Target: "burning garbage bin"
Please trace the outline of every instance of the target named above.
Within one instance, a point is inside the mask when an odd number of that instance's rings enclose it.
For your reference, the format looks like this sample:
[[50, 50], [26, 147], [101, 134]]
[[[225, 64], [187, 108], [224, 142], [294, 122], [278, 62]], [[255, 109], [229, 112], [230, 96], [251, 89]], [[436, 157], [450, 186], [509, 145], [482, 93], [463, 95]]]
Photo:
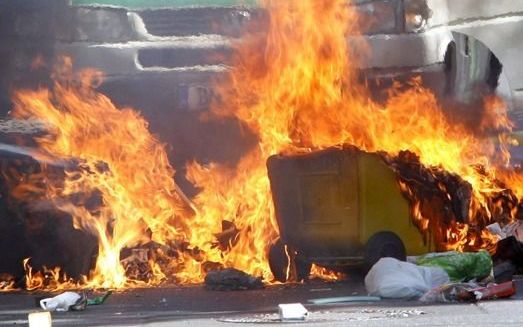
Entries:
[[290, 279], [301, 280], [308, 277], [312, 263], [329, 268], [339, 270], [361, 265], [368, 269], [382, 257], [393, 257], [404, 261], [407, 254], [416, 255], [428, 252], [431, 246], [430, 241], [424, 242], [421, 234], [411, 219], [409, 204], [399, 188], [397, 176], [378, 154], [367, 153], [351, 147], [328, 149], [312, 153], [292, 155], [278, 155], [270, 157], [267, 163], [277, 222], [279, 227], [280, 237], [271, 247], [269, 253], [269, 263], [274, 276], [278, 281], [285, 281]]

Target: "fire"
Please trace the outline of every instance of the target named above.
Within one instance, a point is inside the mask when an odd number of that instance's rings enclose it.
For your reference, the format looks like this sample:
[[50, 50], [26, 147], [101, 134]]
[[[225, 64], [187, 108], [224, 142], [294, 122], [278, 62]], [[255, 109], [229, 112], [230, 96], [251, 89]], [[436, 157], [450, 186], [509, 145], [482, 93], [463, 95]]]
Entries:
[[16, 287], [16, 282], [14, 277], [8, 274], [1, 274], [0, 277], [0, 293], [5, 292], [11, 292], [20, 290]]
[[25, 289], [30, 291], [44, 288], [49, 291], [58, 291], [66, 289], [78, 288], [81, 287], [81, 283], [68, 278], [66, 274], [61, 274], [61, 269], [57, 267], [50, 269], [44, 266], [43, 271], [34, 272], [29, 262], [31, 258], [27, 258], [23, 260], [23, 266], [26, 273]]
[[[102, 78], [101, 72], [86, 70], [73, 74], [70, 60], [65, 60], [54, 77], [55, 83], [51, 90], [16, 91], [14, 117], [45, 121], [50, 133], [37, 139], [40, 148], [54, 157], [63, 158], [75, 163], [62, 183], [46, 180], [45, 195], [56, 207], [72, 216], [76, 228], [86, 230], [98, 238], [99, 250], [96, 268], [79, 287], [120, 288], [158, 284], [174, 274], [179, 283], [201, 282], [210, 266], [233, 267], [271, 280], [272, 276], [267, 261], [268, 247], [278, 236], [265, 160], [271, 155], [303, 153], [347, 143], [369, 152], [384, 152], [393, 157], [405, 150], [415, 153], [424, 166], [458, 175], [472, 186], [473, 196], [469, 211], [472, 223], [480, 210], [488, 211], [486, 216], [491, 218], [497, 207], [491, 196], [509, 187], [521, 198], [521, 176], [508, 169], [511, 124], [501, 103], [495, 99], [486, 99], [486, 115], [476, 132], [463, 125], [449, 122], [435, 96], [416, 78], [406, 87], [393, 87], [385, 104], [374, 102], [364, 84], [358, 78], [357, 63], [365, 58], [365, 46], [360, 40], [356, 47], [347, 41], [347, 35], [359, 36], [357, 14], [344, 0], [297, 0], [281, 1], [261, 0], [268, 13], [268, 28], [254, 30], [235, 44], [234, 64], [225, 82], [217, 83], [218, 98], [208, 119], [235, 117], [258, 137], [258, 144], [233, 167], [213, 163], [205, 165], [195, 162], [187, 164], [187, 177], [201, 192], [189, 201], [174, 182], [175, 171], [168, 161], [164, 146], [148, 130], [147, 121], [131, 108], [119, 109], [105, 96], [95, 91]], [[494, 238], [486, 232], [472, 233], [470, 224], [454, 222], [443, 230], [426, 213], [422, 199], [416, 199], [407, 184], [400, 181], [400, 187], [412, 200], [413, 219], [422, 231], [434, 230], [446, 243], [446, 249], [482, 248]], [[142, 259], [152, 270], [146, 283], [130, 278], [119, 256], [123, 249], [145, 244], [151, 241], [164, 245], [176, 245], [177, 255], [170, 255], [162, 248]], [[42, 277], [36, 277], [25, 260], [29, 290], [43, 286]], [[69, 285], [56, 270], [47, 270], [47, 275], [59, 284]], [[324, 269], [315, 266], [314, 274], [329, 274]], [[95, 208], [86, 203], [98, 198]], [[19, 189], [32, 189], [30, 185], [17, 185]], [[82, 201], [71, 201], [80, 193]]]
[[[208, 167], [204, 167], [195, 163], [187, 167], [189, 179], [203, 191], [194, 199], [196, 206], [200, 209], [190, 223], [190, 230], [195, 231], [191, 234], [190, 243], [202, 249], [207, 255], [207, 260], [215, 262], [221, 262], [228, 266], [235, 267], [255, 275], [260, 275], [269, 280], [271, 276], [266, 259], [266, 254], [271, 241], [277, 236], [276, 226], [272, 216], [272, 200], [270, 196], [270, 188], [265, 165], [265, 160], [257, 151], [246, 156], [234, 169], [224, 167], [214, 164]], [[230, 241], [229, 249], [225, 253], [213, 245], [211, 241], [215, 239], [214, 234], [220, 232], [223, 219], [233, 222], [238, 229], [238, 235]]]
[[[449, 122], [432, 91], [423, 87], [421, 79], [413, 79], [408, 87], [396, 85], [389, 92], [388, 100], [383, 105], [373, 101], [365, 85], [358, 80], [357, 63], [365, 58], [360, 50], [358, 54], [347, 40], [347, 35], [358, 36], [357, 18], [353, 8], [343, 0], [309, 1], [263, 2], [270, 14], [268, 31], [251, 34], [237, 46], [236, 64], [220, 95], [220, 104], [215, 111], [218, 115], [232, 115], [250, 127], [259, 136], [259, 147], [251, 155], [264, 158], [277, 153], [288, 154], [311, 151], [336, 145], [349, 144], [370, 152], [382, 151], [394, 156], [405, 150], [415, 153], [422, 164], [434, 170], [444, 170], [459, 176], [472, 185], [473, 196], [469, 216], [473, 224], [478, 210], [488, 210], [490, 219], [495, 206], [491, 197], [507, 188], [512, 188], [520, 194], [516, 183], [510, 183], [517, 178], [504, 178], [503, 169], [509, 162], [508, 145], [514, 143], [509, 135], [513, 126], [506, 114], [505, 107], [498, 98], [485, 99], [485, 112], [478, 130], [474, 131], [462, 124]], [[414, 217], [422, 231], [436, 230], [437, 240], [446, 241], [444, 248], [462, 250], [477, 243], [468, 224], [453, 223], [449, 226], [437, 226], [437, 217], [429, 217], [423, 212], [420, 198], [412, 203]], [[491, 244], [492, 236], [482, 232], [483, 244]], [[259, 220], [266, 221], [272, 218], [267, 211]], [[262, 162], [253, 171], [264, 170]], [[403, 185], [404, 190], [408, 195], [410, 191]], [[366, 48], [359, 42], [357, 48]], [[490, 137], [494, 133], [498, 138]]]
[[[133, 109], [117, 109], [108, 98], [92, 89], [101, 78], [100, 72], [85, 70], [74, 76], [70, 60], [64, 59], [55, 77], [55, 84], [52, 90], [20, 91], [15, 94], [13, 116], [20, 118], [35, 118], [45, 122], [50, 133], [37, 139], [40, 148], [57, 157], [81, 161], [76, 168], [67, 171], [63, 186], [47, 180], [46, 196], [56, 207], [72, 216], [75, 228], [83, 229], [98, 237], [99, 243], [98, 260], [89, 284], [100, 287], [122, 287], [128, 284], [124, 269], [120, 262], [120, 252], [125, 247], [131, 247], [152, 240], [162, 243], [176, 238], [183, 221], [180, 217], [185, 209], [173, 180], [174, 171], [169, 163], [163, 145], [149, 133], [146, 121]], [[100, 204], [90, 210], [87, 201], [98, 196]], [[70, 200], [79, 193], [83, 198], [78, 204]]]
[[323, 280], [330, 281], [336, 281], [341, 280], [345, 278], [345, 275], [342, 273], [330, 270], [324, 267], [318, 266], [314, 264], [313, 263], [311, 270], [310, 277], [313, 278], [319, 278]]

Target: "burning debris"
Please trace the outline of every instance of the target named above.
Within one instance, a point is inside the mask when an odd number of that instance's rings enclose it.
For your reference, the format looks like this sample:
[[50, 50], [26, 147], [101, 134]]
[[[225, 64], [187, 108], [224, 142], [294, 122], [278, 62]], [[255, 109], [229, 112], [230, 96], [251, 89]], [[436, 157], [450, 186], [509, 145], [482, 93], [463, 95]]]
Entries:
[[[170, 257], [171, 259], [176, 258], [176, 254], [167, 246], [163, 246], [160, 244], [154, 242], [150, 242], [142, 246], [135, 248], [122, 250], [120, 263], [122, 264], [125, 269], [125, 274], [129, 279], [144, 282], [155, 280], [155, 264], [161, 264], [160, 258]], [[165, 278], [160, 278], [160, 282], [167, 278], [166, 275]]]
[[[472, 185], [461, 177], [446, 170], [441, 167], [428, 167], [423, 165], [417, 155], [409, 151], [401, 151], [398, 156], [382, 155], [390, 167], [397, 173], [401, 188], [410, 203], [413, 217], [417, 226], [424, 235], [425, 241], [429, 242], [432, 235], [437, 250], [442, 251], [453, 249], [465, 251], [481, 248], [489, 249], [492, 253], [495, 249], [496, 238], [485, 230], [488, 225], [496, 222], [504, 225], [514, 220], [519, 213], [518, 205], [519, 200], [512, 190], [508, 189], [499, 181], [493, 180], [495, 188], [481, 193], [482, 198], [478, 199], [474, 197]], [[485, 179], [489, 178], [488, 173], [480, 166], [476, 166], [478, 175]], [[467, 230], [462, 229], [467, 225]]]
[[16, 289], [16, 282], [15, 278], [11, 275], [6, 273], [2, 273], [1, 275], [0, 273], [0, 292], [7, 292], [12, 291]]
[[215, 234], [216, 241], [213, 245], [219, 248], [220, 250], [225, 251], [229, 250], [237, 243], [239, 234], [240, 234], [240, 230], [236, 227], [234, 223], [226, 220], [222, 221], [222, 232]]

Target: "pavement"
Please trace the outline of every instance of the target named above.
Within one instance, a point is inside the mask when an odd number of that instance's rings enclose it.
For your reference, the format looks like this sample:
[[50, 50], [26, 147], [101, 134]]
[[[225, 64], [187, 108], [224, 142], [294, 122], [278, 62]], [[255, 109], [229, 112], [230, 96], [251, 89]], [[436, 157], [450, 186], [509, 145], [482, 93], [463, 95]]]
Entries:
[[[52, 312], [53, 326], [152, 326], [156, 327], [171, 326], [213, 326], [288, 325], [278, 321], [277, 304], [299, 302], [305, 305], [310, 313], [306, 320], [298, 323], [310, 326], [487, 326], [523, 326], [523, 301], [519, 299], [485, 301], [475, 304], [426, 305], [416, 301], [382, 301], [371, 303], [357, 303], [337, 305], [310, 305], [308, 300], [316, 298], [357, 295], [367, 295], [361, 280], [334, 283], [317, 281], [296, 285], [274, 285], [262, 290], [225, 292], [221, 291], [208, 291], [202, 286], [166, 287], [127, 290], [113, 293], [104, 304], [97, 306], [90, 306], [83, 312]], [[39, 311], [35, 300], [48, 295], [41, 293], [17, 292], [0, 294], [0, 326], [28, 326], [27, 315], [31, 312]]]

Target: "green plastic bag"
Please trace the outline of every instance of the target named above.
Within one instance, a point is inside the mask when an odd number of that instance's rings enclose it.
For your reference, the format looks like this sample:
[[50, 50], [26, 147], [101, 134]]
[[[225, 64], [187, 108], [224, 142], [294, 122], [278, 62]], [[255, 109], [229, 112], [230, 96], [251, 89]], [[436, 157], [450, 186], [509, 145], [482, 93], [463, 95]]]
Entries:
[[112, 294], [112, 291], [108, 291], [102, 296], [97, 297], [93, 299], [88, 299], [87, 301], [87, 305], [99, 305], [103, 304], [108, 297]]
[[433, 266], [440, 267], [448, 273], [449, 277], [452, 282], [458, 282], [469, 281], [474, 279], [479, 280], [489, 276], [491, 273], [493, 266], [491, 256], [487, 251], [482, 250], [475, 253], [461, 253], [454, 251], [439, 253], [432, 253], [421, 256], [417, 258], [416, 263], [421, 266]]

